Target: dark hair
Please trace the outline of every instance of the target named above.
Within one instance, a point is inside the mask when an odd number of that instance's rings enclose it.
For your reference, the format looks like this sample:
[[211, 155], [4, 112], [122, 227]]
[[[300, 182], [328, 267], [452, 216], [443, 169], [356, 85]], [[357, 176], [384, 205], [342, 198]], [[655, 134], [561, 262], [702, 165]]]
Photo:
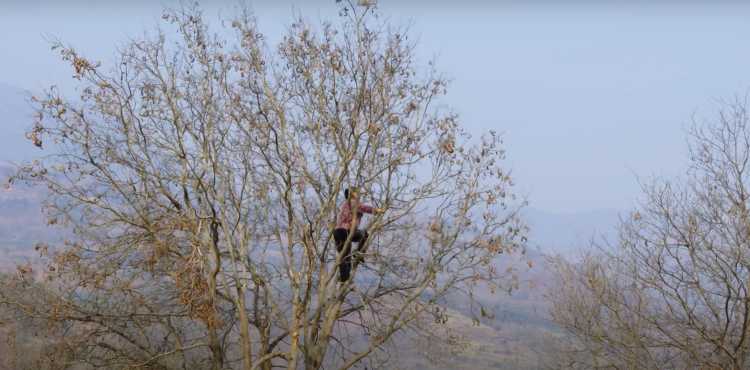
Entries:
[[344, 195], [346, 199], [349, 199], [349, 188], [346, 188], [344, 191]]

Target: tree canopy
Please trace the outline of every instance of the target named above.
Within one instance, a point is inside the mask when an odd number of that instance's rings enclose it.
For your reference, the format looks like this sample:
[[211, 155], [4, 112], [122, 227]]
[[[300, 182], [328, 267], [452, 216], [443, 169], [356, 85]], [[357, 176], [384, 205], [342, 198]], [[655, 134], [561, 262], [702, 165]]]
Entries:
[[[433, 330], [445, 319], [438, 303], [448, 295], [463, 294], [468, 298], [479, 284], [495, 289], [510, 281], [505, 272], [495, 270], [494, 258], [523, 248], [525, 229], [517, 217], [522, 202], [514, 196], [500, 135], [491, 131], [474, 140], [462, 127], [458, 116], [437, 102], [446, 94], [447, 81], [430, 65], [418, 64], [408, 30], [395, 27], [379, 17], [373, 7], [342, 3], [340, 18], [316, 26], [298, 17], [278, 44], [270, 48], [247, 9], [222, 22], [222, 32], [216, 34], [199, 9], [191, 6], [164, 12], [164, 29], [123, 45], [113, 66], [100, 65], [64, 43], [52, 46], [72, 66], [79, 95], [66, 97], [53, 87], [34, 99], [36, 118], [29, 140], [45, 150], [45, 157], [24, 166], [14, 180], [46, 186], [50, 195], [44, 209], [51, 223], [74, 232], [64, 245], [40, 248], [48, 263], [43, 294], [24, 295], [24, 288], [35, 283], [28, 272], [7, 280], [0, 292], [0, 303], [34, 319], [59, 343], [47, 352], [48, 367], [73, 365], [110, 368], [193, 369], [350, 368], [361, 361], [384, 362], [383, 349], [398, 331]], [[344, 187], [355, 186], [383, 212], [368, 219], [369, 244], [364, 263], [355, 265], [351, 281], [337, 282], [337, 267], [343, 256], [332, 247], [332, 231]]]

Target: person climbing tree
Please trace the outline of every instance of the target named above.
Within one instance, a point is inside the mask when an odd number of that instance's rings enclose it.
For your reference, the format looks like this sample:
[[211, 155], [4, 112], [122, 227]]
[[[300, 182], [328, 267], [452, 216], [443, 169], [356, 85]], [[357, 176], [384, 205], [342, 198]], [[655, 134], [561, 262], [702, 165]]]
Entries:
[[[351, 242], [357, 242], [357, 256], [355, 262], [356, 264], [364, 262], [363, 253], [365, 253], [368, 234], [366, 230], [361, 230], [358, 228], [360, 220], [364, 213], [372, 214], [383, 212], [380, 209], [359, 203], [359, 195], [356, 189], [347, 189], [344, 190], [345, 200], [340, 209], [336, 227], [333, 234], [337, 249], [337, 252], [342, 254], [341, 261], [339, 265], [339, 277], [341, 282], [349, 281], [352, 264]], [[351, 211], [356, 208], [356, 212]]]

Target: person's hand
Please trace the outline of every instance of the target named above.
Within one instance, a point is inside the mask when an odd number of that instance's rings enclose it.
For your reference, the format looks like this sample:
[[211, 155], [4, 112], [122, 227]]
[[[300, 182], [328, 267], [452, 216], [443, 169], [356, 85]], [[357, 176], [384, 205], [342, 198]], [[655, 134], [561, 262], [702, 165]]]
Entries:
[[385, 209], [381, 208], [375, 208], [374, 211], [376, 214], [380, 214], [385, 213]]

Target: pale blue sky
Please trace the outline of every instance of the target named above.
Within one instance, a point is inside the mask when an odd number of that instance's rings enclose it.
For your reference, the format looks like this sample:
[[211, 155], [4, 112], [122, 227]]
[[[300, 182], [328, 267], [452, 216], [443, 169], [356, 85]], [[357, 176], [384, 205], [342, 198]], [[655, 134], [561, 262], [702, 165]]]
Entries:
[[[689, 124], [693, 113], [710, 118], [717, 106], [716, 100], [747, 92], [750, 87], [750, 8], [737, 3], [661, 2], [656, 5], [624, 5], [620, 2], [565, 2], [565, 7], [551, 2], [509, 3], [379, 0], [380, 8], [397, 23], [413, 22], [412, 31], [420, 38], [420, 57], [437, 56], [438, 68], [453, 79], [447, 102], [458, 111], [471, 131], [478, 134], [490, 128], [504, 132], [508, 154], [520, 190], [528, 196], [533, 206], [550, 211], [571, 212], [603, 208], [628, 209], [639, 191], [633, 174], [673, 176], [685, 166], [684, 127]], [[44, 36], [53, 36], [106, 63], [114, 53], [114, 46], [158, 23], [161, 5], [147, 2], [78, 1], [55, 5], [51, 0], [1, 0], [0, 11], [0, 86], [7, 85], [34, 91], [52, 83], [70, 87], [70, 70], [51, 52]], [[262, 30], [274, 39], [290, 21], [293, 8], [313, 20], [336, 17], [333, 1], [314, 1], [248, 2], [254, 6]], [[20, 155], [10, 143], [16, 139], [0, 134], [0, 159], [15, 159]], [[13, 133], [28, 122], [3, 122], [0, 116], [0, 124]], [[220, 6], [212, 5], [210, 11], [221, 8], [231, 12], [232, 1]]]

